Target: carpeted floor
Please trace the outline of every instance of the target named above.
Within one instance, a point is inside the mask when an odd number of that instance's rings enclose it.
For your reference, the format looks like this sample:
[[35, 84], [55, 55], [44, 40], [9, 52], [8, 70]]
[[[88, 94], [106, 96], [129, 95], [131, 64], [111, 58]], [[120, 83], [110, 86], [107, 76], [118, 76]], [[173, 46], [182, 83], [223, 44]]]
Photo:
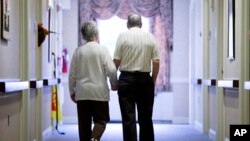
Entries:
[[[194, 128], [192, 127], [194, 126], [179, 124], [154, 124], [155, 134], [155, 141], [212, 141], [207, 135], [203, 134], [199, 131]], [[62, 135], [55, 131], [53, 133], [50, 137], [48, 137], [43, 141], [79, 141], [78, 136], [78, 128], [76, 124], [68, 124], [64, 125], [60, 125], [58, 128], [59, 133], [60, 132], [64, 132], [65, 134], [66, 135]], [[106, 130], [103, 135], [101, 141], [122, 141], [122, 128], [121, 124], [117, 123], [110, 123], [109, 125], [108, 123]]]

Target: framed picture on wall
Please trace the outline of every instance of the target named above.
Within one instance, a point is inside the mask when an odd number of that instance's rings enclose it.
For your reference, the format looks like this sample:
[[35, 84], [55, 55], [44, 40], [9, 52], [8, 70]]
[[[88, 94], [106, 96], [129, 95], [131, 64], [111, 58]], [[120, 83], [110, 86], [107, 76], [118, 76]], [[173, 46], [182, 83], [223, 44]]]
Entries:
[[230, 61], [234, 60], [235, 58], [235, 0], [228, 0], [228, 45], [227, 56]]
[[10, 23], [10, 15], [9, 4], [8, 0], [2, 0], [1, 3], [2, 1], [1, 6], [2, 6], [1, 9], [1, 18], [2, 24], [1, 29], [2, 27], [1, 32], [2, 30], [1, 37], [4, 39], [9, 40]]

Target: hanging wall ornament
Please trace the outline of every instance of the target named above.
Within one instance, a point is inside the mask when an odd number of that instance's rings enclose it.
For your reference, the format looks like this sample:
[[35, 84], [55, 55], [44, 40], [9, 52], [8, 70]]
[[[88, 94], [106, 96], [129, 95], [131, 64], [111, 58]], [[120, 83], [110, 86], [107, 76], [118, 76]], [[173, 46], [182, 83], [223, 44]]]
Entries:
[[44, 41], [47, 35], [51, 34], [49, 33], [54, 33], [54, 34], [57, 32], [47, 30], [45, 27], [44, 28], [42, 23], [38, 23], [38, 47], [40, 47], [40, 46]]
[[42, 23], [38, 23], [38, 46], [39, 48], [44, 41], [46, 37], [49, 33], [49, 31], [45, 28], [44, 28]]

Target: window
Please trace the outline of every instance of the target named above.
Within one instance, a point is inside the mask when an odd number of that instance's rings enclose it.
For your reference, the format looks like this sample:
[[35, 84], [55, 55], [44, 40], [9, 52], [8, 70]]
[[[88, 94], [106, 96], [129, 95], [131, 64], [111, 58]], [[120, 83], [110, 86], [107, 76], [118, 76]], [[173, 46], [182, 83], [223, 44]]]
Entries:
[[[116, 16], [113, 16], [113, 17], [107, 20], [99, 20], [97, 21], [99, 30], [99, 34], [100, 44], [104, 45], [108, 48], [111, 55], [113, 57], [114, 52], [116, 43], [116, 41], [120, 33], [125, 31], [127, 30], [127, 26], [126, 24], [127, 20], [122, 19]], [[143, 17], [142, 18], [142, 24], [143, 22], [142, 28], [143, 30], [148, 31], [149, 29], [149, 22], [147, 18]]]

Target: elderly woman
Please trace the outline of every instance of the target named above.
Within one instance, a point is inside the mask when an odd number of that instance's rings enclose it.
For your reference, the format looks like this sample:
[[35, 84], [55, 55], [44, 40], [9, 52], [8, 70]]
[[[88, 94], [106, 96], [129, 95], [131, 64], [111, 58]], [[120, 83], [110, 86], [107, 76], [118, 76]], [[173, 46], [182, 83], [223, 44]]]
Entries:
[[[107, 78], [109, 77], [111, 89], [116, 91], [117, 83], [117, 70], [108, 51], [106, 47], [99, 44], [98, 41], [98, 31], [95, 23], [91, 21], [83, 24], [81, 31], [83, 39], [86, 40], [86, 43], [75, 50], [73, 57], [71, 61], [70, 69], [69, 74], [69, 86], [70, 96], [72, 100], [77, 103], [78, 121], [79, 133], [80, 141], [99, 141], [106, 127], [106, 123], [110, 120], [109, 113], [109, 87], [107, 82]], [[92, 121], [92, 117], [94, 124], [93, 130], [91, 129]]]

